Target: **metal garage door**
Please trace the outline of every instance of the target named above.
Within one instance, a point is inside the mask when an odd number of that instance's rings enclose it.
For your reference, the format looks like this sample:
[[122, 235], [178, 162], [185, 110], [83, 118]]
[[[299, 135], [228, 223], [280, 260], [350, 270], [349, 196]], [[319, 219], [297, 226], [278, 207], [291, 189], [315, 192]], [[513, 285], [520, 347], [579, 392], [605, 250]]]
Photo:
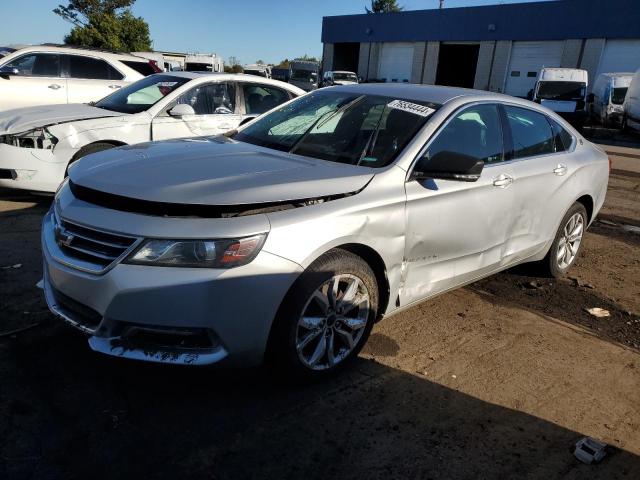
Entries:
[[386, 79], [387, 82], [409, 82], [411, 78], [413, 58], [413, 45], [405, 43], [386, 43], [382, 45], [379, 64], [378, 73], [378, 79]]
[[[605, 46], [597, 73], [634, 72], [640, 69], [640, 40], [607, 40]], [[596, 79], [589, 79], [592, 84]]]
[[505, 84], [505, 93], [515, 96], [526, 97], [529, 91], [535, 87], [536, 78], [542, 67], [560, 67], [564, 46], [564, 42], [560, 41], [542, 41], [540, 42], [514, 42], [512, 47], [509, 67]]

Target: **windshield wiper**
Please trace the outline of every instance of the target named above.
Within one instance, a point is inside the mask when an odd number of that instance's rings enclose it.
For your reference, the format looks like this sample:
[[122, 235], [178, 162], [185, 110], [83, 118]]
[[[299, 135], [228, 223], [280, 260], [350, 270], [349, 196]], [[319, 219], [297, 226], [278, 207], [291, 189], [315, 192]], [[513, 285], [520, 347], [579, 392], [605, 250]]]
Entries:
[[323, 126], [324, 125], [337, 115], [345, 111], [352, 106], [358, 103], [366, 97], [362, 95], [344, 104], [335, 110], [329, 111], [322, 115], [317, 119], [311, 125], [291, 147], [289, 150], [289, 153], [294, 153], [301, 143], [304, 141], [314, 128]]

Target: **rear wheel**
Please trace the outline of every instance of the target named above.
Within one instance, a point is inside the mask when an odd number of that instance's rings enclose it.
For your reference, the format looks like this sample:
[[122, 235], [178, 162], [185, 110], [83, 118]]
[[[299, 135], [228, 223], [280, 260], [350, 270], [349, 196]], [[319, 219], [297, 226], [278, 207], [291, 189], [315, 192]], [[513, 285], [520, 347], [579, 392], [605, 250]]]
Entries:
[[587, 223], [587, 216], [585, 207], [579, 203], [575, 203], [568, 211], [564, 217], [557, 232], [555, 239], [548, 253], [543, 262], [546, 271], [552, 276], [557, 278], [563, 276], [574, 263], [579, 253]]
[[329, 375], [342, 368], [356, 357], [368, 338], [377, 314], [378, 302], [378, 288], [373, 271], [363, 259], [348, 251], [335, 249], [320, 257], [303, 273], [289, 293], [277, 318], [270, 341], [269, 355], [280, 369], [302, 380], [318, 378]]

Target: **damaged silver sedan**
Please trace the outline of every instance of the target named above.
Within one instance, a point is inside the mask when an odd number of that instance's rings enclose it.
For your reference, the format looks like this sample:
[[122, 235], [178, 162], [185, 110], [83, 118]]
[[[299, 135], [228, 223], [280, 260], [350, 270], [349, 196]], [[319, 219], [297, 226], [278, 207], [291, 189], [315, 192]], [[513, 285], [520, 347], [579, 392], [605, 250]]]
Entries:
[[564, 274], [576, 260], [585, 230], [603, 205], [609, 173], [608, 157], [554, 113], [534, 103], [490, 93], [441, 87], [378, 84], [343, 86], [317, 91], [291, 102], [225, 136], [139, 144], [94, 154], [73, 165], [44, 221], [42, 233], [46, 300], [53, 313], [88, 334], [91, 348], [102, 353], [140, 360], [197, 365], [217, 363], [253, 366], [267, 359], [300, 376], [322, 376], [342, 367], [358, 354], [375, 322], [423, 300], [520, 263], [538, 261], [555, 277]]

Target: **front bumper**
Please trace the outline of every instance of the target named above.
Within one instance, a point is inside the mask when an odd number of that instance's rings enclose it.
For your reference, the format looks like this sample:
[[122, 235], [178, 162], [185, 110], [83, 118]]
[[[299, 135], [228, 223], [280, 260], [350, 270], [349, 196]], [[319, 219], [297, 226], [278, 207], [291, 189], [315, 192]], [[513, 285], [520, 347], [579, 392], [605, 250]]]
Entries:
[[46, 192], [55, 192], [58, 186], [63, 180], [69, 158], [49, 150], [30, 148], [23, 148], [0, 143], [0, 187], [4, 187]]
[[44, 262], [44, 292], [50, 310], [64, 321], [88, 334], [90, 347], [97, 352], [131, 359], [176, 364], [202, 365], [222, 362], [242, 366], [257, 365], [262, 360], [273, 320], [284, 296], [303, 269], [299, 265], [263, 251], [248, 265], [227, 270], [141, 266], [119, 263], [102, 274], [85, 272], [56, 260], [62, 255], [55, 241], [50, 212], [43, 221], [42, 243]]

